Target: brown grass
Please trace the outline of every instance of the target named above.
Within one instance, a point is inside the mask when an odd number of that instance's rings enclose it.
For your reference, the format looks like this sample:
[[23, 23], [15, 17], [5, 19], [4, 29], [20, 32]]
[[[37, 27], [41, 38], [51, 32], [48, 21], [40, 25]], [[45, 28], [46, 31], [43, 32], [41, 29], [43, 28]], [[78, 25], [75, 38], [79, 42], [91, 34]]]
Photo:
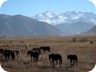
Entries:
[[[2, 38], [0, 39], [1, 43], [0, 44], [0, 48], [8, 49], [12, 49], [17, 48], [15, 49], [20, 49], [22, 54], [19, 60], [11, 61], [12, 60], [8, 61], [2, 60], [2, 58], [0, 58], [0, 62], [2, 63], [2, 67], [6, 70], [10, 72], [86, 72], [92, 69], [94, 66], [96, 62], [96, 36], [94, 35], [90, 35], [92, 36], [73, 36], [57, 37], [31, 37], [15, 38]], [[29, 57], [26, 57], [26, 51], [27, 53], [25, 46], [28, 42], [30, 49], [35, 48], [33, 47], [47, 46], [45, 45], [50, 46], [52, 54], [53, 53], [57, 53], [61, 54], [63, 58], [63, 62], [62, 66], [58, 67], [52, 67], [48, 59], [48, 54], [49, 54], [48, 52], [43, 54], [42, 55], [39, 61], [40, 62], [34, 63], [33, 61], [31, 62]], [[75, 54], [77, 55], [79, 59], [78, 64], [78, 66], [70, 67], [70, 66], [69, 62], [66, 57], [69, 54]], [[87, 42], [82, 42], [79, 40], [83, 38], [87, 38]], [[75, 42], [73, 42], [73, 38], [76, 38], [77, 41]], [[90, 41], [93, 41], [94, 40], [93, 44], [90, 44]]]

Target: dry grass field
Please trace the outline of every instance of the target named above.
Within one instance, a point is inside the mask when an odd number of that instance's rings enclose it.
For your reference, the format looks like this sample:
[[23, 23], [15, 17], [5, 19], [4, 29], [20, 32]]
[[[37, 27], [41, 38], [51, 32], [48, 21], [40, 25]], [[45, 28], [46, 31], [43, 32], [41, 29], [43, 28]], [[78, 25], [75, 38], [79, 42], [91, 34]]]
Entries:
[[[21, 55], [19, 59], [15, 59], [15, 61], [9, 60], [10, 61], [5, 61], [4, 59], [0, 57], [0, 63], [1, 63], [3, 68], [7, 71], [12, 72], [87, 72], [91, 70], [94, 66], [96, 62], [96, 35], [85, 35], [83, 36], [71, 36], [53, 37], [55, 36], [51, 37], [26, 37], [10, 38], [0, 38], [0, 48], [7, 49], [20, 49], [21, 53]], [[42, 53], [40, 58], [38, 62], [36, 62], [30, 61], [30, 57], [26, 56], [27, 55], [27, 51], [25, 45], [28, 44], [29, 44], [29, 49], [31, 49], [35, 47], [46, 46], [50, 46], [51, 52], [52, 53], [58, 53], [62, 55], [63, 64], [59, 67], [58, 66], [54, 67], [53, 68], [49, 61], [48, 56], [49, 53], [48, 52], [44, 53]], [[73, 67], [71, 67], [69, 61], [67, 59], [67, 55], [70, 54], [76, 54], [78, 57], [78, 65]], [[93, 44], [90, 43], [90, 41], [93, 41]]]

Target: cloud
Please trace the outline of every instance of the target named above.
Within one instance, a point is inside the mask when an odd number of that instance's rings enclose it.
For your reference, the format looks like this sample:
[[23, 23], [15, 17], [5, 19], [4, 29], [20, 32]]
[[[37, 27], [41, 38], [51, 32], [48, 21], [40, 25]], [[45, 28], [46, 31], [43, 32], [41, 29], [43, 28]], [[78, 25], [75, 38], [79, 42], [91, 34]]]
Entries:
[[96, 0], [88, 0], [92, 3], [93, 3], [93, 4], [96, 8]]
[[3, 3], [7, 1], [8, 0], [0, 0], [0, 9], [1, 7], [3, 4]]

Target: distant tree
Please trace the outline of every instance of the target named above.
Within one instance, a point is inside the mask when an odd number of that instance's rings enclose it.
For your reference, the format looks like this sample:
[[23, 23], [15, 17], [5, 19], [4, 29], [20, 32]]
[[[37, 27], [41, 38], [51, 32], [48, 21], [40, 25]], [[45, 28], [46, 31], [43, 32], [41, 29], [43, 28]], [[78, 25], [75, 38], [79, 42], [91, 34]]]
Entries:
[[93, 41], [90, 41], [90, 44], [93, 44]]

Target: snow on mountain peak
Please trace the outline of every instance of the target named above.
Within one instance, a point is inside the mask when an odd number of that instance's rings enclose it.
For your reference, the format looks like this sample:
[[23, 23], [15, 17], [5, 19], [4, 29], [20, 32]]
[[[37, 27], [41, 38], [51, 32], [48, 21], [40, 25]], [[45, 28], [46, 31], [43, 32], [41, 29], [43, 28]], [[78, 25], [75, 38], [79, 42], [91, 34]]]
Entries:
[[50, 18], [54, 17], [56, 14], [50, 11], [47, 11], [43, 13], [45, 15]]
[[58, 15], [57, 16], [54, 12], [50, 11], [46, 11], [46, 12], [38, 14], [32, 18], [39, 20], [39, 21], [43, 21], [53, 25], [59, 24], [67, 22], [70, 22], [71, 20], [71, 22], [75, 20], [78, 20], [83, 19], [83, 22], [84, 20], [87, 21], [85, 20], [92, 21], [96, 24], [96, 15], [92, 13], [85, 12], [73, 11], [69, 11], [62, 13]]

